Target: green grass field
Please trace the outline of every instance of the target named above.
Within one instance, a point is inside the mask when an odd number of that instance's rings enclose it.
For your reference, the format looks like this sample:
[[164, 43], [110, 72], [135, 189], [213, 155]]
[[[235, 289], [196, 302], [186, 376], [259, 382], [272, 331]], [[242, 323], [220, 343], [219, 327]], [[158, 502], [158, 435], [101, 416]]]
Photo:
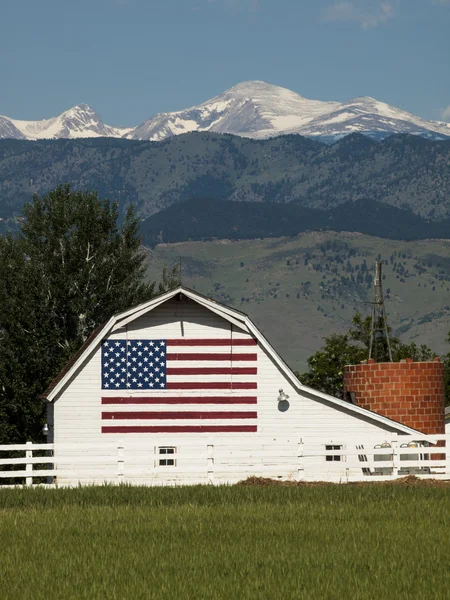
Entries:
[[0, 490], [0, 595], [2, 599], [173, 599], [386, 599], [445, 599], [450, 597], [450, 486], [436, 487], [387, 484], [358, 486], [226, 487], [155, 488], [108, 487], [67, 490], [20, 489]]

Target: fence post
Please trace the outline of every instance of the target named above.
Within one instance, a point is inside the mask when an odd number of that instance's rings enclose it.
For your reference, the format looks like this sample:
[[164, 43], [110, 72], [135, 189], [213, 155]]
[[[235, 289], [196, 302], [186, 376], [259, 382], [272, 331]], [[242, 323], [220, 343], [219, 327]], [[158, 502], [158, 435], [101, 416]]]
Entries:
[[444, 434], [444, 438], [445, 452], [446, 461], [445, 462], [445, 475], [449, 477], [450, 479], [450, 434], [446, 433], [448, 434]]
[[[32, 473], [33, 469], [33, 465], [32, 462], [28, 463], [27, 461], [26, 466], [26, 474], [31, 473], [31, 475], [27, 475], [26, 478], [26, 486], [32, 486], [33, 480]], [[28, 441], [26, 443], [25, 457], [28, 459], [28, 458], [32, 458], [33, 454], [32, 446], [32, 442]]]
[[[56, 478], [54, 475], [46, 478], [46, 483], [49, 484], [53, 484], [56, 482]], [[52, 463], [47, 463], [46, 468], [49, 470], [55, 470], [55, 464], [54, 462]], [[48, 449], [45, 454], [50, 457], [54, 457], [54, 450], [52, 449]]]
[[207, 448], [207, 472], [208, 482], [213, 483], [214, 477], [214, 445], [208, 443]]
[[300, 478], [304, 473], [304, 466], [303, 461], [304, 449], [303, 440], [304, 439], [300, 438], [297, 445], [297, 480], [300, 480]]
[[398, 433], [391, 433], [392, 459], [392, 478], [398, 478], [398, 473], [400, 465], [400, 458], [398, 444]]
[[124, 476], [124, 450], [123, 441], [119, 441], [117, 450], [118, 452], [118, 483], [119, 483], [123, 482]]

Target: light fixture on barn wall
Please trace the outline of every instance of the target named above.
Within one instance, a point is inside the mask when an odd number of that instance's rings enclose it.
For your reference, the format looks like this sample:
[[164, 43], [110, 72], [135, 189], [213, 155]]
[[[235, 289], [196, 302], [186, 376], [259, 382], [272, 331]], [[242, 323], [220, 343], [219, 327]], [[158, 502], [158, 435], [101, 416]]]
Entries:
[[283, 389], [279, 389], [278, 403], [279, 402], [284, 402], [288, 400], [289, 399], [289, 395], [288, 395], [285, 393], [284, 393]]
[[289, 409], [290, 405], [289, 400], [288, 402], [289, 396], [289, 395], [284, 392], [283, 389], [279, 389], [278, 404], [278, 410], [281, 412], [285, 412]]
[[45, 423], [42, 428], [42, 433], [44, 436], [48, 436], [49, 432], [49, 427], [47, 423]]

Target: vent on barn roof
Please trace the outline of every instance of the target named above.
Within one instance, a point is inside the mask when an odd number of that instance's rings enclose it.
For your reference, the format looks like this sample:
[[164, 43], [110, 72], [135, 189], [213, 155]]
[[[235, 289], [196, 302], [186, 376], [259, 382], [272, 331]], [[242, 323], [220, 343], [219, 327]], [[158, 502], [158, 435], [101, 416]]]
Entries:
[[385, 306], [385, 297], [383, 293], [382, 282], [382, 260], [377, 260], [375, 264], [374, 291], [374, 298], [372, 303], [372, 313], [370, 337], [369, 350], [369, 359], [373, 357], [377, 359], [376, 352], [376, 348], [380, 346], [380, 342], [386, 344], [387, 352], [389, 357], [389, 361], [392, 362], [392, 355]]

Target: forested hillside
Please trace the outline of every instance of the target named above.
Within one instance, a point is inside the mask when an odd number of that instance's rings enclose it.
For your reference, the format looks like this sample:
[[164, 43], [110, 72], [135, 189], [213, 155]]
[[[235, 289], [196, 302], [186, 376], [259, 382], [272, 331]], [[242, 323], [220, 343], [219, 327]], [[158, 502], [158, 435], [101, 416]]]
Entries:
[[[0, 140], [0, 215], [4, 225], [18, 216], [25, 201], [29, 200], [34, 192], [44, 193], [62, 182], [70, 182], [75, 189], [97, 190], [100, 196], [118, 200], [122, 208], [132, 201], [144, 219], [174, 204], [198, 198], [252, 202], [294, 203], [304, 208], [313, 208], [324, 211], [348, 202], [376, 202], [408, 210], [413, 214], [432, 221], [439, 221], [450, 217], [450, 141], [431, 141], [408, 135], [395, 135], [381, 142], [375, 142], [359, 134], [353, 134], [330, 146], [295, 135], [259, 141], [211, 133], [193, 133], [175, 137], [163, 142], [143, 142], [117, 139], [59, 140], [38, 141]], [[330, 219], [327, 211], [323, 219]]]
[[327, 211], [306, 207], [294, 202], [286, 203], [267, 203], [218, 201], [205, 198], [189, 200], [183, 203], [174, 205], [155, 214], [141, 222], [141, 233], [145, 244], [153, 247], [160, 243], [171, 243], [183, 241], [204, 241], [214, 239], [228, 239], [232, 240], [290, 236], [309, 230], [358, 232], [390, 239], [409, 240], [450, 237], [450, 219], [439, 221], [431, 221], [413, 213], [410, 209], [402, 209], [375, 201], [361, 200], [355, 202], [349, 201]]

